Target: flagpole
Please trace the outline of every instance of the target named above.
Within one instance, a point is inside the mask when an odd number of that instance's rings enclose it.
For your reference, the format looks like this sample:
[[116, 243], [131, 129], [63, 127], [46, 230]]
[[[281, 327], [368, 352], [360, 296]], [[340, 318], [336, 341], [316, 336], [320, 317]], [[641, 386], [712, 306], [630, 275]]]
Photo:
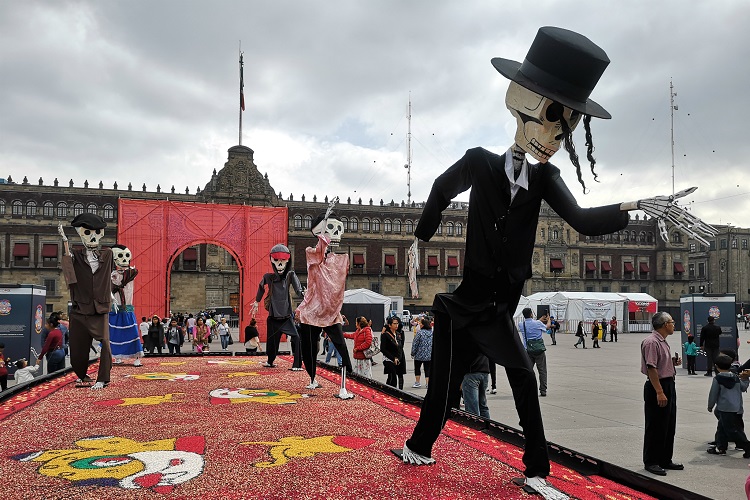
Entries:
[[241, 40], [240, 42], [239, 58], [240, 80], [240, 86], [239, 127], [239, 145], [242, 145], [242, 114], [245, 108], [244, 103], [244, 85], [243, 68], [244, 70], [243, 54], [241, 50]]

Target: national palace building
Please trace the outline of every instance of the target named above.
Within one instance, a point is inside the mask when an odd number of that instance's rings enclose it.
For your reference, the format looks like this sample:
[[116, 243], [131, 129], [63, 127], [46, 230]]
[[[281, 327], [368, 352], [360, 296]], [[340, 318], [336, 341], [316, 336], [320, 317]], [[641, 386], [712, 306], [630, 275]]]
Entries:
[[[46, 286], [48, 311], [66, 309], [69, 297], [61, 269], [62, 245], [56, 227], [62, 222], [73, 245], [78, 240], [68, 222], [82, 212], [96, 212], [108, 222], [103, 245], [116, 244], [118, 198], [279, 207], [288, 207], [288, 244], [293, 256], [293, 266], [304, 285], [306, 275], [305, 248], [317, 243], [309, 230], [314, 217], [325, 210], [329, 201], [312, 193], [286, 196], [275, 191], [253, 161], [253, 150], [243, 145], [229, 148], [227, 162], [195, 193], [169, 186], [104, 186], [100, 181], [30, 181], [33, 171], [21, 181], [8, 177], [0, 187], [0, 284], [36, 284]], [[689, 293], [737, 293], [737, 302], [748, 302], [750, 283], [750, 230], [718, 225], [719, 234], [706, 246], [688, 239], [678, 232], [671, 232], [666, 243], [659, 236], [656, 220], [635, 215], [625, 230], [601, 237], [585, 237], [574, 230], [544, 203], [541, 209], [532, 264], [534, 276], [525, 285], [524, 295], [542, 291], [646, 292], [658, 299], [661, 306], [679, 306], [679, 296]], [[420, 244], [420, 299], [410, 299], [405, 255], [413, 240], [413, 231], [420, 217], [422, 204], [366, 199], [342, 199], [335, 210], [347, 229], [338, 251], [350, 254], [350, 269], [347, 288], [366, 288], [388, 296], [404, 296], [404, 307], [416, 311], [428, 310], [435, 293], [454, 291], [462, 279], [468, 203], [454, 201], [443, 214], [442, 224], [432, 241]], [[172, 311], [195, 311], [239, 304], [240, 283], [238, 266], [229, 252], [208, 243], [186, 248], [173, 264], [170, 299]], [[138, 267], [138, 255], [134, 255], [133, 266]]]

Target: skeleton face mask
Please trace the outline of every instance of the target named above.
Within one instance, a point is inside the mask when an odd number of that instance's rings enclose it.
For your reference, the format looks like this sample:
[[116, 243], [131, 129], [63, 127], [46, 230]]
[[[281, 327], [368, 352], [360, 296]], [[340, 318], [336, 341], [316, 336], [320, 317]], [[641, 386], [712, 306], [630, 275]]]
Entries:
[[571, 131], [575, 129], [581, 117], [580, 113], [564, 106], [556, 101], [542, 96], [521, 86], [515, 82], [511, 82], [506, 95], [506, 105], [517, 121], [516, 144], [538, 161], [544, 163], [559, 149], [563, 134], [561, 119], [566, 121]]
[[270, 256], [270, 260], [275, 272], [278, 274], [283, 274], [286, 269], [290, 259], [291, 255], [289, 248], [282, 244], [277, 244], [271, 249]]
[[126, 247], [124, 248], [113, 248], [113, 258], [115, 265], [119, 268], [129, 268], [132, 255], [131, 251]]
[[340, 220], [333, 218], [329, 218], [320, 222], [316, 227], [312, 229], [313, 234], [317, 235], [326, 234], [329, 236], [330, 240], [329, 246], [335, 248], [339, 246], [344, 230], [343, 224]]
[[95, 249], [99, 247], [101, 243], [100, 242], [104, 235], [104, 229], [89, 229], [81, 226], [75, 228], [80, 237], [83, 244], [87, 249]]

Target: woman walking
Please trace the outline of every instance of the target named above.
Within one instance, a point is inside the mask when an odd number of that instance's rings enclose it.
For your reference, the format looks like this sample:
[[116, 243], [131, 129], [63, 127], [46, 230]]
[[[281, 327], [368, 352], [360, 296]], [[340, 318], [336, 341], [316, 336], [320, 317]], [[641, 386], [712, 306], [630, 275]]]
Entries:
[[573, 346], [577, 348], [579, 344], [583, 344], [583, 349], [586, 349], [585, 342], [585, 335], [583, 329], [583, 323], [584, 322], [580, 321], [577, 327], [577, 330], [575, 334], [578, 338], [578, 341]]
[[425, 386], [429, 385], [429, 377], [431, 360], [432, 346], [432, 338], [433, 334], [430, 319], [425, 316], [420, 319], [420, 324], [421, 328], [417, 332], [412, 344], [411, 352], [411, 356], [414, 360], [415, 376], [415, 382], [412, 387], [417, 388], [421, 387], [421, 367], [424, 366], [425, 376]]
[[217, 327], [217, 331], [219, 335], [221, 343], [222, 350], [226, 350], [228, 348], [230, 336], [231, 335], [230, 328], [225, 317], [222, 317]]
[[366, 357], [364, 351], [371, 347], [373, 338], [371, 329], [369, 325], [368, 320], [364, 317], [359, 317], [356, 322], [357, 328], [354, 333], [344, 333], [344, 338], [349, 338], [354, 340], [353, 355], [354, 360], [353, 367], [353, 372], [357, 374], [368, 378], [372, 378], [372, 360]]
[[592, 332], [593, 348], [600, 348], [599, 343], [599, 336], [601, 332], [600, 330], [599, 321], [595, 319], [592, 325]]
[[400, 321], [397, 317], [392, 317], [387, 320], [387, 324], [383, 328], [380, 341], [383, 357], [384, 373], [388, 376], [385, 384], [402, 390], [404, 382], [403, 376], [406, 372], [406, 365], [405, 354], [403, 349], [404, 343], [404, 336], [403, 331], [400, 327]]

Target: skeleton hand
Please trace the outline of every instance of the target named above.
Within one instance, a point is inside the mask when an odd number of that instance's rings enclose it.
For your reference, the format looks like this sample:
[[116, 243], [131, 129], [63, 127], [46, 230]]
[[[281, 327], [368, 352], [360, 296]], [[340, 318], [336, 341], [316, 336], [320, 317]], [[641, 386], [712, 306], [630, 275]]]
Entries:
[[119, 310], [117, 303], [117, 300], [114, 294], [112, 293], [111, 292], [112, 306], [113, 312], [115, 312], [116, 314], [120, 311]]
[[64, 229], [61, 223], [58, 226], [58, 233], [59, 233], [61, 237], [63, 242], [67, 242], [68, 240], [64, 232]]
[[709, 244], [705, 237], [714, 237], [718, 232], [710, 225], [705, 223], [677, 204], [676, 200], [694, 192], [698, 187], [691, 187], [669, 196], [659, 196], [637, 201], [637, 208], [644, 211], [648, 215], [657, 218], [660, 235], [664, 241], [668, 241], [667, 221], [689, 237], [697, 240], [708, 246]]
[[258, 302], [254, 302], [251, 307], [250, 314], [251, 312], [251, 317], [254, 318], [258, 311], [258, 306], [259, 306]]
[[408, 277], [412, 298], [419, 298], [419, 294], [417, 280], [417, 274], [419, 267], [418, 238], [415, 237], [413, 243], [409, 249], [408, 248], [407, 257]]

